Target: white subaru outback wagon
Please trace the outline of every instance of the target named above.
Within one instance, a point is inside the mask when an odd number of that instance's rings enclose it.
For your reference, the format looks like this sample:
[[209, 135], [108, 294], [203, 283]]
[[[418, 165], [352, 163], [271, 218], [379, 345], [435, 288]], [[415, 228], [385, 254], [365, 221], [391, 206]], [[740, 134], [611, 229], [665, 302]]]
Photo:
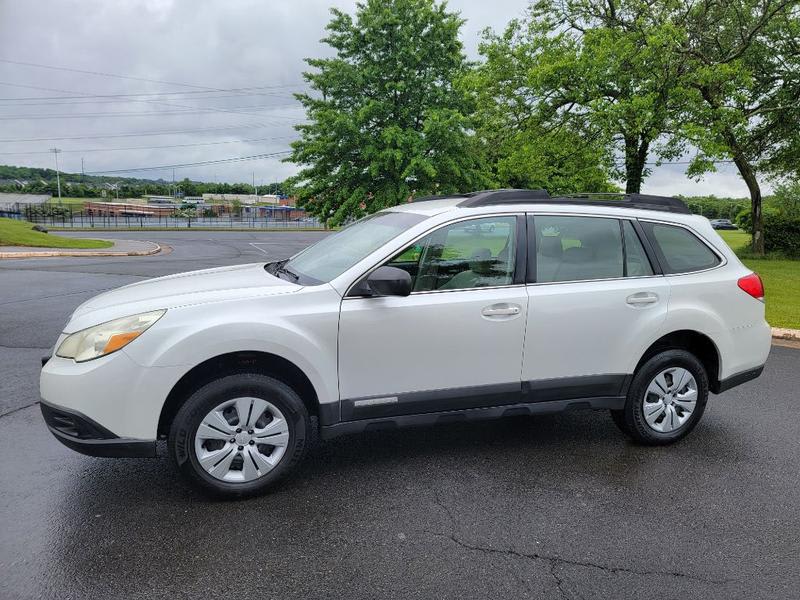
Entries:
[[313, 441], [368, 430], [555, 412], [573, 408], [607, 409], [617, 426], [639, 444], [671, 444], [689, 433], [701, 418], [710, 392], [718, 393], [759, 376], [771, 348], [761, 280], [738, 260], [705, 218], [692, 215], [678, 199], [634, 194], [550, 198], [544, 190], [500, 190], [416, 201], [370, 215], [286, 260], [189, 272], [132, 284], [97, 296], [77, 308], [41, 370], [41, 410], [51, 432], [68, 447], [93, 456], [155, 457], [157, 439], [167, 439], [171, 457], [186, 478], [211, 492], [237, 497], [262, 491], [293, 469]]

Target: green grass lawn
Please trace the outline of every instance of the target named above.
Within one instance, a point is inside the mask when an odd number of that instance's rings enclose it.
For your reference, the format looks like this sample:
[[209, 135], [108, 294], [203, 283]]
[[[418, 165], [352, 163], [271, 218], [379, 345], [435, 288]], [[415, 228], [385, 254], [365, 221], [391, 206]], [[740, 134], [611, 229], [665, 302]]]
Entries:
[[113, 243], [105, 240], [70, 238], [52, 235], [32, 230], [32, 224], [26, 221], [4, 218], [0, 218], [0, 246], [23, 246], [53, 248], [86, 249], [95, 249], [112, 247]]
[[759, 274], [764, 282], [766, 298], [766, 313], [767, 321], [774, 327], [800, 329], [800, 260], [793, 260], [773, 258], [757, 259], [747, 257], [750, 243], [750, 235], [741, 231], [718, 231], [720, 235], [737, 254], [743, 254], [742, 261], [746, 266]]

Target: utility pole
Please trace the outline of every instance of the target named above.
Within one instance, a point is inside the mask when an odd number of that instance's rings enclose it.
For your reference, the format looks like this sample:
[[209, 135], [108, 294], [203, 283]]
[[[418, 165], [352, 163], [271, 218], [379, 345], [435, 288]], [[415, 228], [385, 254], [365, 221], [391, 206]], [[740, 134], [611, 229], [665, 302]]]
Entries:
[[255, 184], [255, 174], [253, 171], [252, 176], [252, 186], [254, 190], [254, 194], [257, 196], [258, 195], [258, 191]]
[[82, 181], [85, 176], [84, 165], [84, 157], [81, 157], [81, 169]]
[[59, 205], [61, 202], [61, 195], [60, 178], [60, 174], [58, 160], [58, 154], [62, 151], [57, 148], [53, 148], [49, 150], [54, 153], [57, 176], [57, 187], [58, 191]]
[[177, 190], [175, 184], [175, 170], [173, 167], [172, 172], [172, 186], [173, 190], [172, 191], [173, 197], [177, 197]]

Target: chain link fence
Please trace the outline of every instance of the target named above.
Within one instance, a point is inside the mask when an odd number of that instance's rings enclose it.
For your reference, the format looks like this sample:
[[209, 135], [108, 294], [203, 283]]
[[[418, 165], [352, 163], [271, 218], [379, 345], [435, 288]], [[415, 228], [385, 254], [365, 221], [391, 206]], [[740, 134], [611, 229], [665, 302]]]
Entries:
[[226, 214], [218, 216], [191, 217], [168, 215], [95, 215], [82, 210], [73, 210], [69, 207], [54, 205], [43, 205], [33, 206], [21, 205], [0, 205], [0, 216], [23, 219], [33, 223], [51, 227], [82, 229], [145, 229], [149, 228], [168, 229], [189, 229], [193, 228], [230, 229], [325, 229], [324, 225], [315, 217], [289, 218], [276, 218], [267, 216]]

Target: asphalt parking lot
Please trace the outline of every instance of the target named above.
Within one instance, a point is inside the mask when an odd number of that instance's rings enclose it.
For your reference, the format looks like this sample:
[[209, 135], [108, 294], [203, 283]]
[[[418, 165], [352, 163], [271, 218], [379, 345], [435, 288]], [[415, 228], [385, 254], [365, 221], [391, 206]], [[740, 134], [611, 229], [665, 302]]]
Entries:
[[291, 479], [267, 496], [240, 502], [212, 502], [182, 485], [167, 458], [115, 460], [85, 457], [63, 447], [47, 432], [37, 407], [39, 359], [49, 349], [74, 307], [104, 290], [154, 276], [195, 269], [287, 257], [322, 236], [315, 232], [252, 233], [183, 231], [112, 233], [117, 238], [148, 239], [172, 246], [172, 252], [144, 258], [79, 258], [0, 261], [0, 599], [274, 598], [797, 598], [800, 594], [800, 412], [800, 350], [774, 346], [763, 377], [712, 399], [702, 422], [689, 438], [668, 449], [634, 447], [618, 432], [606, 414], [586, 412], [338, 438], [315, 450]]

